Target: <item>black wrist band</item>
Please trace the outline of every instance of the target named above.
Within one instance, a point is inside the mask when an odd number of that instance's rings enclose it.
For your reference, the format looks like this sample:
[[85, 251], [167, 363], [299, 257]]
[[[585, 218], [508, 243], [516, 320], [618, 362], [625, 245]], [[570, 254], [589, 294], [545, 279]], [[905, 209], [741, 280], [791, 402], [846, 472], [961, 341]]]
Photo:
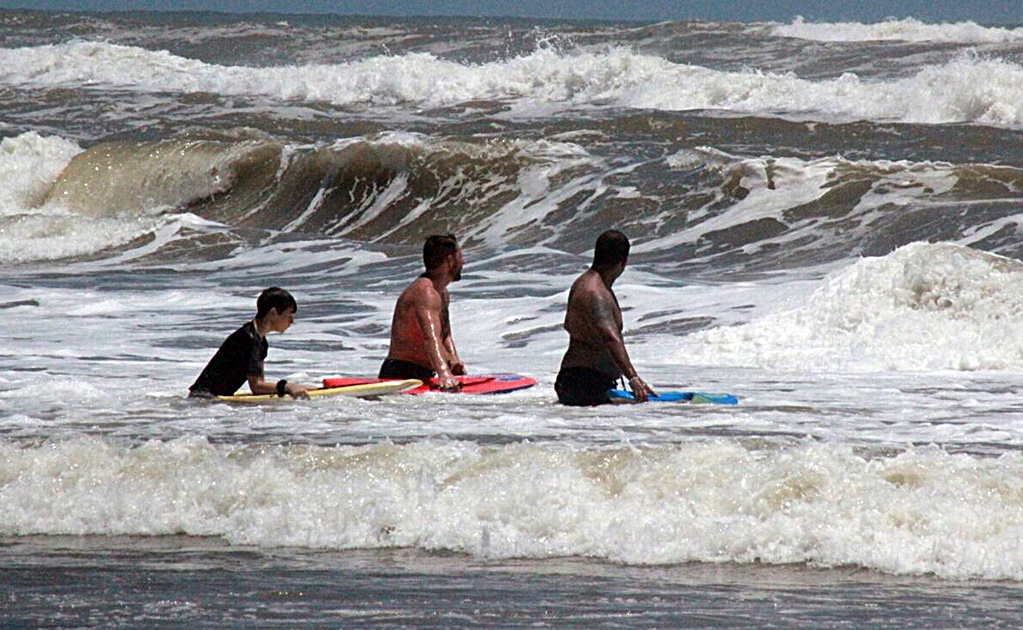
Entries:
[[282, 379], [277, 382], [276, 387], [276, 392], [278, 396], [283, 397], [286, 393], [287, 380]]

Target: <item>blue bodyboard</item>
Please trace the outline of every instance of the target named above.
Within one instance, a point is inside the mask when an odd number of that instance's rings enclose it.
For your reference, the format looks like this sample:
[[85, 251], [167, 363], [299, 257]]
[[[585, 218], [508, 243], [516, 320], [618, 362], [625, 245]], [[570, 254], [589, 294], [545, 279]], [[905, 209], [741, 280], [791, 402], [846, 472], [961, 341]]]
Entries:
[[[649, 398], [648, 402], [673, 403], [709, 404], [732, 405], [738, 404], [738, 399], [734, 395], [726, 393], [715, 393], [684, 391], [662, 391], [657, 395]], [[630, 391], [618, 389], [610, 389], [607, 394], [613, 403], [631, 403], [636, 401]]]

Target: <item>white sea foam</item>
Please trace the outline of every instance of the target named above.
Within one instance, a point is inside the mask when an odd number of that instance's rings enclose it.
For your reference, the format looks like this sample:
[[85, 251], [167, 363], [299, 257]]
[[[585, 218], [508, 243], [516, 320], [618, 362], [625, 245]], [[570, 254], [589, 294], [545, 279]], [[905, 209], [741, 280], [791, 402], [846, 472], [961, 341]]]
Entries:
[[109, 440], [82, 437], [28, 448], [0, 442], [0, 533], [7, 535], [60, 534], [220, 536], [233, 543], [342, 549], [396, 547], [459, 551], [486, 558], [584, 556], [631, 564], [702, 562], [810, 563], [823, 566], [857, 565], [901, 574], [931, 573], [950, 578], [1022, 579], [1023, 461], [1015, 454], [993, 459], [948, 454], [935, 448], [914, 448], [896, 456], [868, 459], [844, 445], [799, 444], [760, 452], [726, 441], [660, 447], [589, 449], [527, 443], [487, 448], [463, 442], [423, 442], [401, 446], [386, 443], [360, 447], [214, 446], [200, 438], [148, 442], [130, 449]]
[[698, 332], [685, 338], [676, 359], [683, 362], [770, 367], [802, 371], [827, 370], [1022, 370], [1023, 361], [1023, 263], [952, 244], [913, 243], [882, 257], [862, 259], [829, 276], [806, 301], [742, 325]]
[[43, 202], [44, 197], [65, 166], [82, 150], [77, 144], [58, 137], [44, 137], [35, 132], [27, 132], [18, 136], [5, 138], [0, 143], [0, 218], [36, 207]]
[[669, 110], [718, 109], [731, 112], [788, 116], [800, 119], [835, 121], [868, 120], [931, 124], [965, 122], [1014, 127], [1023, 126], [1023, 107], [1017, 97], [1018, 86], [1023, 79], [1023, 67], [1013, 62], [965, 56], [945, 64], [924, 67], [916, 75], [887, 81], [865, 80], [853, 73], [845, 73], [839, 78], [820, 81], [805, 80], [792, 73], [782, 74], [752, 71], [724, 73], [691, 66], [679, 66], [648, 80], [639, 80], [615, 94], [618, 104], [634, 107]]
[[376, 57], [344, 64], [259, 68], [217, 66], [156, 51], [104, 43], [76, 42], [58, 45], [0, 50], [0, 84], [49, 86], [116, 86], [145, 91], [206, 92], [230, 96], [260, 96], [287, 101], [324, 101], [343, 106], [361, 105], [435, 107], [481, 100], [511, 100], [518, 115], [544, 114], [569, 107], [611, 106], [659, 109], [671, 111], [717, 109], [731, 112], [843, 121], [861, 119], [918, 123], [966, 122], [1014, 127], [1023, 126], [1023, 106], [1018, 97], [1018, 87], [1023, 81], [1023, 67], [1012, 61], [965, 56], [942, 65], [924, 67], [913, 76], [885, 81], [865, 80], [850, 72], [832, 80], [807, 80], [790, 73], [782, 74], [753, 70], [734, 72], [676, 63], [618, 47], [599, 52], [562, 52], [541, 48], [528, 55], [482, 64], [461, 64], [423, 53]]
[[1023, 41], [1023, 28], [1007, 28], [982, 26], [970, 21], [956, 23], [930, 24], [914, 18], [892, 19], [876, 23], [822, 22], [808, 22], [801, 16], [789, 24], [771, 25], [768, 30], [772, 35], [816, 41], [841, 42], [892, 41], [974, 44], [1002, 43]]
[[60, 204], [45, 203], [46, 196], [62, 171], [81, 150], [75, 143], [56, 137], [43, 137], [34, 132], [28, 132], [16, 137], [6, 138], [0, 144], [0, 263], [50, 260], [91, 253], [129, 241], [149, 228], [141, 225], [139, 217], [91, 219], [83, 218]]

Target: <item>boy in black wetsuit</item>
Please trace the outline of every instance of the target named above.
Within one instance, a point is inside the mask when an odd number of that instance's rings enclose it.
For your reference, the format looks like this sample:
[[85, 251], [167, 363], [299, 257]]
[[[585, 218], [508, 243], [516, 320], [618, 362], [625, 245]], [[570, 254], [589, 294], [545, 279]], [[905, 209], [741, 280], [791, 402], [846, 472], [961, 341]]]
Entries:
[[211, 397], [234, 394], [247, 380], [252, 394], [276, 394], [280, 396], [288, 395], [294, 398], [308, 398], [307, 387], [281, 379], [274, 384], [264, 381], [264, 363], [268, 350], [268, 345], [265, 335], [270, 331], [282, 333], [291, 326], [297, 309], [297, 303], [289, 292], [280, 288], [272, 287], [263, 291], [257, 301], [257, 313], [254, 319], [247, 322], [225, 340], [190, 389], [190, 397]]

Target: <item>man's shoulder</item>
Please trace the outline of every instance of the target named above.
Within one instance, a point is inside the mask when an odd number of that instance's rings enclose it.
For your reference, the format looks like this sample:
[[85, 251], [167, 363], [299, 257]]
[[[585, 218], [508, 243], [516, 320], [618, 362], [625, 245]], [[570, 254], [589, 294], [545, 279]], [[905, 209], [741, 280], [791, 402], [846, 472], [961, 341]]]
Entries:
[[441, 294], [430, 279], [426, 277], [419, 277], [408, 286], [403, 293], [403, 297], [419, 302], [428, 301], [441, 298]]
[[590, 298], [604, 296], [610, 296], [611, 292], [604, 283], [599, 274], [589, 270], [579, 276], [573, 284], [571, 291], [577, 296]]

